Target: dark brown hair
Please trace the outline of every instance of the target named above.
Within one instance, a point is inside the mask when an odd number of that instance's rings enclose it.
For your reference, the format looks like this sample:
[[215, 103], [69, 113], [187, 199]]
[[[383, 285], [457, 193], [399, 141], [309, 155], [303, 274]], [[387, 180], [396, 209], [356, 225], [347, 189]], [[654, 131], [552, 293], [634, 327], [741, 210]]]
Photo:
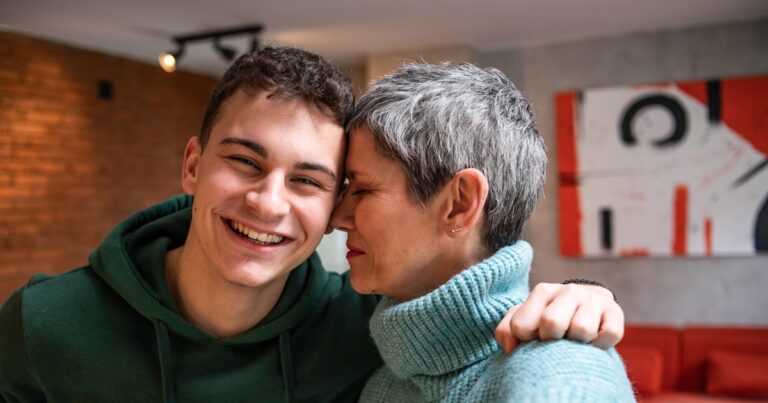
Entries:
[[200, 131], [200, 144], [204, 148], [214, 124], [224, 103], [239, 89], [251, 94], [260, 91], [270, 91], [269, 97], [276, 96], [288, 99], [300, 98], [313, 105], [336, 121], [342, 127], [353, 106], [353, 93], [350, 79], [337, 68], [316, 54], [290, 47], [265, 47], [243, 55], [236, 60], [216, 85], [207, 106]]

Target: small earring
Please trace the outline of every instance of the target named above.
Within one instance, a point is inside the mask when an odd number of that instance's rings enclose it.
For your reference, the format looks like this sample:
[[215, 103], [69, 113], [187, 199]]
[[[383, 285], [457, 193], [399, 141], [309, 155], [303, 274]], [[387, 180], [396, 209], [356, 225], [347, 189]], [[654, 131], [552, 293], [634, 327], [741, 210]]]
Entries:
[[464, 227], [456, 227], [451, 229], [451, 233], [456, 233], [464, 229], [462, 228]]

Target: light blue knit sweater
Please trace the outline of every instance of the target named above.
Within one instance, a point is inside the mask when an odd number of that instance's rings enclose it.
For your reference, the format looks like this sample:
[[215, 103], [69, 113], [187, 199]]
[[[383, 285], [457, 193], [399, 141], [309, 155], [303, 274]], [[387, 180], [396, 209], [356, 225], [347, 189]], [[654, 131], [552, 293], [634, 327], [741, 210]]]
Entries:
[[465, 270], [434, 291], [422, 297], [402, 303], [386, 297], [380, 302], [370, 321], [371, 334], [386, 364], [369, 379], [361, 397], [362, 402], [411, 402], [432, 401], [455, 402], [634, 402], [634, 396], [622, 362], [615, 350], [605, 351], [591, 345], [565, 340], [527, 343], [518, 347], [512, 355], [505, 355], [494, 339], [494, 329], [510, 306], [521, 303], [528, 296], [528, 275], [533, 251], [527, 243], [520, 241], [499, 251], [491, 257]]

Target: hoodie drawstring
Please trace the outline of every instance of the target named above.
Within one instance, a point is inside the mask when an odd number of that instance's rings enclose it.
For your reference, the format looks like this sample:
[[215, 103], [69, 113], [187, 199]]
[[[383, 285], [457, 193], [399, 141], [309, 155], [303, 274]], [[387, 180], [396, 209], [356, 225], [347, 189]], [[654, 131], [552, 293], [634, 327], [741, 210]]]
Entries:
[[155, 329], [157, 347], [161, 373], [161, 380], [163, 399], [163, 403], [176, 403], [172, 360], [171, 350], [167, 328], [164, 323], [156, 319], [153, 322]]
[[292, 361], [289, 334], [287, 330], [279, 334], [279, 350], [284, 389], [284, 394], [285, 402], [288, 403], [295, 401], [294, 392], [294, 371]]
[[[176, 403], [171, 349], [167, 327], [162, 321], [155, 319], [153, 322], [155, 330], [161, 374], [161, 380], [163, 399], [163, 403]], [[294, 371], [291, 354], [290, 340], [288, 330], [279, 334], [279, 351], [284, 390], [284, 398], [286, 403], [291, 403], [295, 401], [294, 390]]]

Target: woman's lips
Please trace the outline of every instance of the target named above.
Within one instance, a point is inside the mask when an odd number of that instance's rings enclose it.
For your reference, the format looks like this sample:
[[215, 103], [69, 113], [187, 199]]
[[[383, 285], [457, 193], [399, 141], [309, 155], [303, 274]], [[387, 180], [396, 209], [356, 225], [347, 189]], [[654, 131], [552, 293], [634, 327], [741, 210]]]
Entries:
[[346, 255], [346, 259], [351, 259], [355, 257], [360, 256], [365, 254], [365, 252], [359, 249], [348, 243], [346, 244], [347, 248], [349, 249]]

